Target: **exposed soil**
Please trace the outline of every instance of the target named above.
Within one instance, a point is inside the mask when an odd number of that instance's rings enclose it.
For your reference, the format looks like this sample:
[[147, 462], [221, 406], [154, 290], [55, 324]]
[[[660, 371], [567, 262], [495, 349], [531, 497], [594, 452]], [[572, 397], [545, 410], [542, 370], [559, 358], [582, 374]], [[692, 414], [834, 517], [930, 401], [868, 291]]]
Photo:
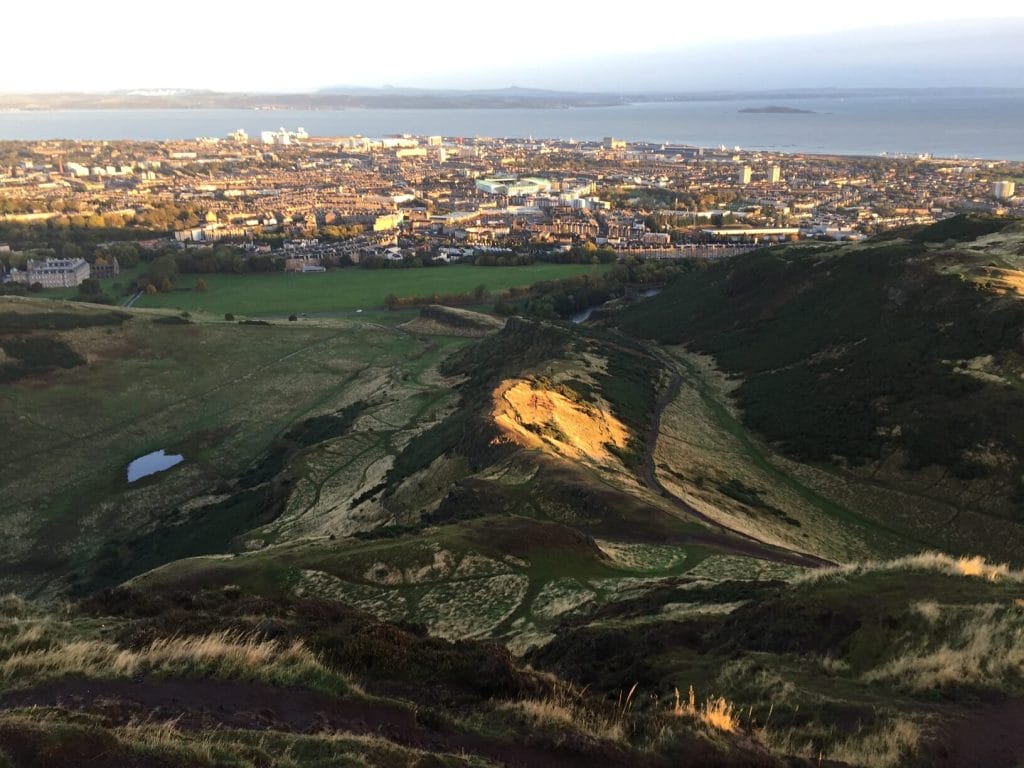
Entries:
[[979, 708], [970, 716], [945, 727], [937, 740], [930, 748], [928, 758], [932, 765], [962, 768], [1015, 768], [1024, 764], [1024, 700], [1017, 699]]

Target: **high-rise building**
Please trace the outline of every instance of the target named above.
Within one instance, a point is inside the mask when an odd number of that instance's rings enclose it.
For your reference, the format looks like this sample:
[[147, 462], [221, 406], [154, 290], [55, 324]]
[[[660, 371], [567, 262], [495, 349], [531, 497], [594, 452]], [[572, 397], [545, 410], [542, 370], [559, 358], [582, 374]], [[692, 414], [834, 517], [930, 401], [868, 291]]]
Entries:
[[744, 165], [740, 169], [737, 175], [737, 182], [742, 185], [746, 185], [751, 182], [752, 174], [750, 166]]
[[781, 182], [781, 169], [779, 165], [775, 164], [770, 167], [769, 172], [769, 179], [772, 184]]
[[991, 193], [994, 198], [1003, 200], [1011, 198], [1015, 195], [1015, 182], [1011, 181], [997, 181], [992, 183], [991, 188]]

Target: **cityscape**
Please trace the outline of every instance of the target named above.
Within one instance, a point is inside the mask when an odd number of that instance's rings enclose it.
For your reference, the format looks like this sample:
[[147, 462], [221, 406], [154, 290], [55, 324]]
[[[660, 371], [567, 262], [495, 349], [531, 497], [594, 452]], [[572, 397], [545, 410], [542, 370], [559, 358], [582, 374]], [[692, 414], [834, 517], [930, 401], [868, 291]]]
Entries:
[[523, 0], [509, 7], [467, 1], [253, 8], [189, 0], [162, 6], [10, 2], [3, 10], [6, 77], [0, 92], [0, 768], [1022, 768], [1024, 760], [1024, 390], [1024, 10], [1019, 1], [827, 4], [809, 0], [721, 5], [648, 2], [608, 8]]
[[[379, 259], [404, 265], [492, 259], [512, 259], [588, 246], [645, 259], [715, 258], [757, 245], [805, 240], [856, 241], [900, 227], [929, 224], [959, 213], [1022, 215], [1024, 198], [1016, 195], [1016, 179], [1024, 177], [1024, 162], [938, 158], [817, 156], [628, 142], [612, 137], [596, 142], [427, 136], [311, 137], [302, 127], [249, 137], [245, 131], [175, 142], [9, 142], [3, 145], [0, 167], [0, 222], [49, 227], [171, 231], [141, 240], [149, 250], [170, 245], [182, 249], [232, 243], [248, 254], [276, 255], [275, 269], [307, 272]], [[105, 277], [102, 246], [89, 253], [69, 242], [61, 253], [41, 254], [0, 243], [5, 282], [74, 287], [90, 276]]]

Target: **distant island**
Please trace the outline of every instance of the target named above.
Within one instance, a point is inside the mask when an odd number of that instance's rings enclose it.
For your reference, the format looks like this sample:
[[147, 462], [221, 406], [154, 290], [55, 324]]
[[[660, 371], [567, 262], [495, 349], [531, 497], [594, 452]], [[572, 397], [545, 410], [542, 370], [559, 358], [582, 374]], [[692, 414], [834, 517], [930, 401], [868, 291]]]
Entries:
[[[97, 92], [31, 93], [0, 93], [0, 111], [26, 111], [128, 109], [242, 109], [277, 110], [414, 109], [558, 109], [582, 107], [606, 107], [645, 103], [744, 101], [777, 104], [792, 100], [877, 97], [883, 95], [939, 94], [952, 95], [976, 93], [976, 89], [786, 89], [754, 91], [624, 92], [582, 92], [516, 87], [468, 90], [419, 88], [334, 86], [314, 91], [281, 93], [263, 92], [229, 92], [206, 90], [167, 88]], [[743, 113], [810, 114], [815, 112], [784, 106], [754, 106], [738, 110]], [[984, 89], [987, 93], [1020, 97], [1024, 89]]]
[[815, 111], [785, 106], [772, 105], [772, 106], [746, 108], [738, 110], [739, 113], [752, 114], [816, 114]]

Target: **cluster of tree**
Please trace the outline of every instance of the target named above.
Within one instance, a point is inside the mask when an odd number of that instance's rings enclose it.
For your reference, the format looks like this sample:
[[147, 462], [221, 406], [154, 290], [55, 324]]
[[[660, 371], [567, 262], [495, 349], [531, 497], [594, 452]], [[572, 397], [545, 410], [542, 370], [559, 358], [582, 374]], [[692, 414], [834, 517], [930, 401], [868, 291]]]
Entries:
[[134, 222], [136, 226], [141, 228], [165, 232], [197, 226], [200, 222], [199, 212], [192, 206], [181, 206], [168, 202], [137, 213]]
[[472, 292], [441, 294], [435, 293], [431, 295], [420, 296], [415, 294], [408, 296], [400, 297], [393, 293], [385, 297], [385, 306], [390, 310], [402, 308], [429, 305], [433, 304], [448, 306], [463, 306], [473, 304], [478, 304], [487, 298], [488, 292], [486, 285], [480, 284]]
[[163, 253], [151, 261], [145, 271], [136, 281], [135, 285], [137, 290], [143, 290], [151, 294], [159, 292], [170, 292], [174, 290], [176, 279], [178, 275], [178, 266], [174, 253]]
[[[133, 241], [144, 237], [159, 236], [155, 233], [131, 229], [74, 227], [61, 225], [57, 219], [43, 223], [32, 224], [13, 222], [0, 222], [0, 242], [10, 245], [12, 251], [46, 251], [46, 255], [67, 258], [84, 258], [92, 262], [100, 246], [109, 249], [127, 246], [123, 251], [112, 251], [123, 267], [136, 265], [141, 250]], [[7, 267], [22, 267], [29, 256], [7, 253], [2, 258]], [[129, 246], [135, 255], [134, 260], [128, 251]], [[118, 244], [108, 248], [109, 242]], [[39, 258], [44, 256], [34, 255], [31, 258]]]
[[678, 262], [648, 262], [631, 258], [599, 276], [582, 275], [566, 279], [536, 283], [528, 289], [509, 289], [494, 306], [495, 312], [502, 315], [520, 314], [548, 319], [566, 319], [590, 307], [597, 306], [613, 299], [625, 297], [633, 286], [666, 284], [680, 275], [698, 269], [706, 269], [706, 262], [689, 260]]
[[352, 224], [350, 225], [327, 225], [319, 229], [319, 235], [322, 239], [329, 240], [343, 240], [358, 236], [365, 231], [365, 227], [360, 224]]
[[74, 300], [97, 304], [114, 305], [114, 300], [104, 292], [100, 282], [98, 279], [90, 277], [86, 279], [79, 285], [77, 294], [74, 298]]
[[531, 253], [504, 253], [482, 252], [474, 256], [472, 264], [475, 266], [487, 267], [492, 266], [527, 266], [536, 263], [536, 257]]
[[607, 246], [599, 247], [590, 241], [581, 245], [573, 247], [567, 251], [559, 251], [541, 250], [536, 253], [538, 261], [566, 264], [608, 264], [613, 263], [618, 259], [618, 254], [614, 249]]
[[[358, 266], [365, 269], [392, 269], [419, 268], [443, 266], [443, 263], [436, 262], [427, 254], [406, 256], [399, 260], [387, 259], [381, 256], [375, 256], [359, 259]], [[339, 266], [346, 266], [351, 263], [344, 261], [339, 261]]]

